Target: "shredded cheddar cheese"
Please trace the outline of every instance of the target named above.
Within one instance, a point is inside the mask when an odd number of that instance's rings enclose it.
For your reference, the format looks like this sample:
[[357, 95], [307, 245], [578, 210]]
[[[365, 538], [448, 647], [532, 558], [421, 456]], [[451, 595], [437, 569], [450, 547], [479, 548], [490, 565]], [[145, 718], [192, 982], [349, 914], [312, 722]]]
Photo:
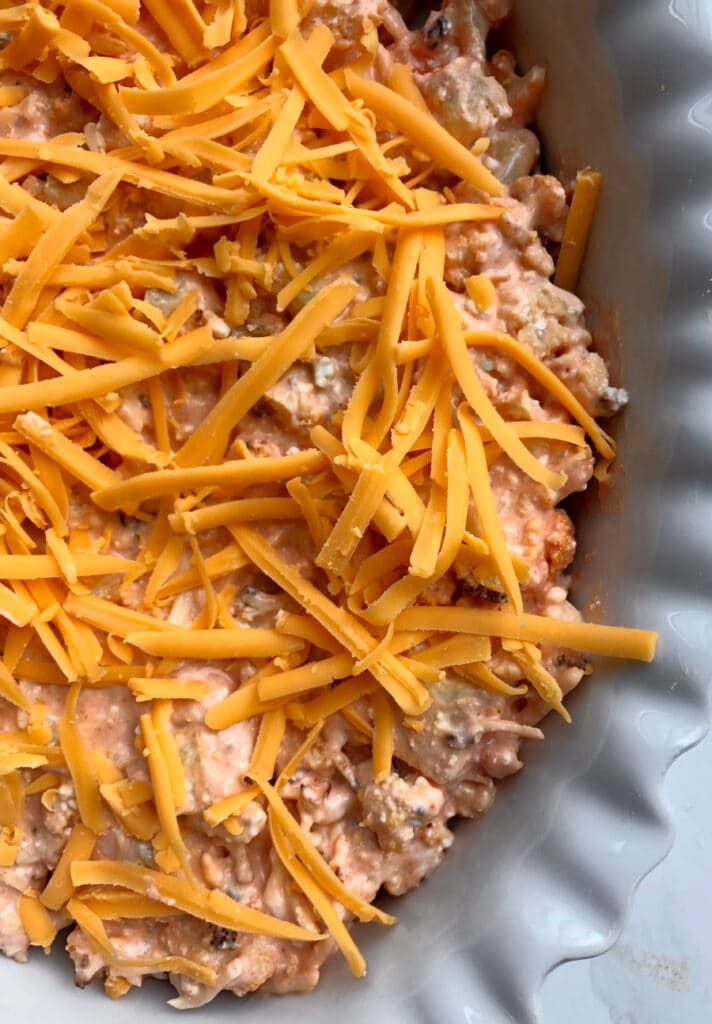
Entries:
[[292, 817], [277, 790], [268, 782], [263, 779], [257, 779], [257, 784], [266, 798], [273, 816], [293, 844], [297, 854], [323, 889], [350, 910], [362, 921], [377, 921], [383, 924], [392, 924], [394, 919], [388, 914], [350, 894], [338, 877], [322, 857], [305, 832]]
[[170, 956], [143, 959], [122, 956], [110, 942], [101, 918], [81, 900], [73, 898], [67, 902], [67, 911], [96, 947], [107, 956], [112, 966], [128, 969], [146, 966], [168, 971], [175, 970], [206, 984], [214, 984], [216, 979], [214, 971], [183, 957]]
[[354, 975], [360, 977], [366, 973], [366, 965], [364, 959], [334, 906], [332, 901], [324, 892], [298, 857], [276, 815], [270, 814], [270, 831], [273, 843], [280, 861], [299, 887], [305, 894], [325, 923], [348, 963]]
[[572, 291], [576, 286], [602, 180], [600, 173], [587, 169], [577, 175], [570, 209], [564, 232], [554, 278], [555, 283], [560, 287]]
[[81, 820], [84, 825], [97, 835], [106, 830], [106, 824], [101, 805], [98, 783], [92, 771], [77, 723], [77, 706], [80, 695], [80, 686], [74, 683], [67, 694], [65, 716], [58, 721], [59, 739], [72, 777]]
[[195, 887], [196, 881], [181, 833], [177, 818], [176, 795], [174, 788], [171, 784], [171, 770], [165, 755], [165, 751], [151, 714], [143, 714], [140, 721], [145, 745], [145, 755], [147, 759], [158, 819], [171, 847], [191, 884]]
[[[202, 999], [235, 980], [220, 938], [281, 943], [335, 943], [357, 977], [367, 969], [348, 922], [395, 922], [350, 884], [348, 873], [293, 794], [325, 750], [355, 794], [363, 785], [330, 747], [339, 729], [362, 752], [360, 773], [382, 788], [412, 768], [403, 748], [433, 732], [443, 692], [455, 684], [503, 711], [477, 719], [477, 729], [539, 739], [541, 731], [517, 719], [517, 700], [534, 697], [569, 720], [552, 650], [651, 660], [654, 633], [532, 613], [531, 582], [545, 570], [509, 522], [500, 477], [517, 475], [550, 511], [566, 492], [568, 472], [613, 460], [616, 449], [576, 387], [506, 319], [507, 292], [495, 271], [451, 273], [458, 231], [481, 263], [479, 235], [506, 236], [509, 189], [497, 178], [488, 136], [463, 144], [439, 121], [417, 68], [379, 56], [379, 18], [365, 16], [348, 50], [309, 0], [57, 0], [42, 0], [1, 10], [1, 65], [17, 83], [0, 85], [0, 113], [30, 127], [0, 136], [0, 697], [0, 883], [7, 868], [26, 942], [47, 951], [68, 921], [106, 969], [106, 993], [118, 999], [145, 974], [184, 976]], [[576, 285], [601, 177], [588, 169], [578, 175], [554, 277], [560, 290]], [[246, 886], [234, 899], [219, 860], [238, 862], [257, 832], [285, 897], [278, 917]], [[22, 891], [26, 843], [51, 814], [53, 862]], [[160, 955], [130, 956], [120, 931], [143, 922]], [[199, 935], [194, 955], [173, 955], [160, 935], [173, 924]], [[520, 403], [498, 388], [496, 363], [523, 384]], [[28, 123], [35, 89], [48, 122]], [[54, 107], [81, 123], [57, 126]]]
[[184, 881], [151, 869], [123, 862], [75, 860], [69, 870], [74, 887], [99, 886], [113, 886], [155, 899], [171, 908], [176, 907], [187, 914], [225, 928], [256, 934], [270, 934], [281, 938], [302, 941], [319, 941], [321, 936], [298, 926], [278, 919], [238, 903], [223, 892], [201, 888], [193, 889]]
[[75, 825], [49, 881], [40, 895], [40, 899], [44, 906], [51, 910], [59, 910], [71, 897], [74, 890], [70, 874], [71, 865], [76, 860], [88, 859], [92, 854], [96, 840], [96, 835], [83, 824], [79, 823]]
[[31, 945], [40, 946], [48, 953], [56, 936], [57, 930], [46, 908], [40, 901], [36, 892], [28, 890], [19, 897], [19, 914], [22, 925], [29, 937]]

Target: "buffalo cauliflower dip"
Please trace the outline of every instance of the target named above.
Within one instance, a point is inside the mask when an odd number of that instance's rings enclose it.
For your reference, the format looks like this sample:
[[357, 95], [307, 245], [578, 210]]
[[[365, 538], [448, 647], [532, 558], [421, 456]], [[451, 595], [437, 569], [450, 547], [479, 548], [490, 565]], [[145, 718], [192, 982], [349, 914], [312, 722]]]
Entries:
[[416, 28], [405, 5], [360, 0], [42, 0], [0, 9], [0, 901], [0, 951], [23, 962], [31, 947], [67, 947], [79, 987], [99, 978], [114, 999], [152, 974], [170, 979], [178, 1008], [201, 1007], [222, 991], [278, 993], [309, 991], [334, 950], [359, 977], [367, 966], [347, 927], [354, 920], [394, 925], [373, 902], [380, 891], [399, 896], [418, 886], [445, 857], [453, 817], [477, 818], [491, 807], [498, 781], [519, 771], [522, 740], [542, 740], [541, 721], [551, 708], [568, 720], [564, 700], [599, 654], [650, 660], [655, 636], [643, 631], [584, 623], [567, 596], [575, 533], [561, 502], [611, 463], [615, 446], [597, 422], [627, 402], [592, 346], [574, 284], [600, 179], [583, 171], [572, 192], [538, 169], [539, 144], [529, 127], [546, 82], [540, 67], [521, 75], [502, 41], [510, 0], [449, 0]]

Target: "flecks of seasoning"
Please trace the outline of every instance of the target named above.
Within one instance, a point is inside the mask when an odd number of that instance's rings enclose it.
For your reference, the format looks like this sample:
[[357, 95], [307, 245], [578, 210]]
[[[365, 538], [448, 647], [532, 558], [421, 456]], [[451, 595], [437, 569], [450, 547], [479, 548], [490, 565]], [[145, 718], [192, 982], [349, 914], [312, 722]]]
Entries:
[[219, 950], [235, 950], [238, 946], [238, 936], [236, 931], [224, 927], [212, 925], [210, 943], [213, 948]]
[[440, 15], [424, 30], [424, 37], [426, 46], [431, 50], [435, 49], [450, 30], [450, 23], [447, 17]]
[[650, 978], [663, 987], [673, 991], [687, 991], [689, 987], [689, 964], [684, 960], [673, 959], [664, 954], [658, 954], [630, 945], [620, 944], [614, 948], [614, 953], [628, 969], [644, 977]]
[[583, 655], [567, 653], [562, 653], [556, 657], [556, 667], [563, 668], [563, 667], [578, 668], [584, 671], [590, 670], [590, 663]]
[[503, 603], [506, 598], [505, 594], [490, 588], [482, 584], [478, 584], [471, 589], [472, 596], [478, 599], [497, 604]]

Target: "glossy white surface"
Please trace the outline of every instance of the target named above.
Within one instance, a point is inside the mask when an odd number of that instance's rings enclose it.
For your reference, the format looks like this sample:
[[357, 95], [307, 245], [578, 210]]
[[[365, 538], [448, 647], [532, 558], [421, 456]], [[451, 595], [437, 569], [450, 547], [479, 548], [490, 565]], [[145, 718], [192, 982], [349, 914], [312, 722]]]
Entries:
[[[264, 1024], [281, 1017], [318, 1024], [369, 1020], [414, 1024], [528, 1024], [538, 1018], [536, 996], [543, 978], [557, 962], [598, 954], [615, 942], [636, 884], [669, 849], [672, 836], [662, 797], [663, 776], [673, 758], [705, 733], [712, 647], [712, 545], [709, 538], [712, 504], [709, 440], [712, 430], [712, 350], [709, 314], [712, 183], [709, 5], [678, 0], [517, 0], [525, 56], [548, 64], [551, 86], [541, 118], [550, 162], [571, 169], [589, 163], [603, 170], [606, 184], [591, 243], [585, 282], [603, 322], [618, 322], [621, 344], [613, 359], [632, 396], [631, 407], [618, 425], [620, 464], [613, 491], [592, 499], [582, 514], [581, 547], [585, 553], [576, 576], [576, 593], [597, 618], [660, 629], [660, 656], [653, 667], [599, 665], [596, 677], [569, 701], [575, 724], [547, 723], [547, 743], [529, 751], [527, 772], [503, 787], [493, 813], [479, 824], [462, 823], [448, 860], [427, 884], [396, 906], [401, 922], [396, 930], [357, 930], [370, 969], [366, 983], [356, 983], [336, 960], [314, 995], [277, 1001], [224, 999], [196, 1013], [198, 1020]], [[175, 1013], [161, 1004], [169, 993], [157, 983], [119, 1003], [109, 1003], [98, 990], [76, 993], [66, 962], [36, 958], [26, 968], [0, 961], [0, 1020], [11, 1014], [25, 1024], [68, 1024], [79, 1014], [100, 1016], [103, 1024], [126, 1024], [135, 1014], [165, 1021]], [[575, 989], [567, 1022], [579, 1020]]]
[[676, 837], [669, 856], [641, 883], [625, 927], [617, 944], [601, 957], [567, 964], [554, 971], [542, 986], [541, 1019], [545, 1024], [572, 1024], [571, 1006], [576, 1006], [575, 1024], [709, 1024], [712, 999], [712, 889], [709, 884], [710, 857], [712, 849], [712, 807], [709, 796], [709, 781], [712, 770], [712, 738], [710, 734], [700, 745], [677, 761], [665, 781], [664, 796]]

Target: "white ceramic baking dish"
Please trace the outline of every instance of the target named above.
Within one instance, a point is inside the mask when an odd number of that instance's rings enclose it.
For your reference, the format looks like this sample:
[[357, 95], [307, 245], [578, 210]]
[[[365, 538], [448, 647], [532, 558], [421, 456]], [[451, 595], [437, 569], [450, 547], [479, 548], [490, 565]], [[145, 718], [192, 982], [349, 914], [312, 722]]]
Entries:
[[[562, 960], [595, 955], [614, 942], [637, 882], [665, 854], [671, 840], [661, 804], [661, 777], [673, 758], [704, 733], [712, 651], [712, 459], [712, 344], [709, 321], [712, 229], [712, 101], [706, 97], [711, 53], [709, 3], [692, 0], [516, 0], [516, 35], [522, 64], [544, 63], [550, 81], [540, 123], [549, 168], [567, 173], [587, 163], [603, 171], [605, 183], [585, 268], [583, 288], [615, 376], [631, 393], [631, 406], [615, 426], [621, 455], [610, 489], [591, 496], [580, 512], [580, 550], [574, 594], [595, 619], [660, 630], [659, 656], [652, 668], [598, 663], [596, 674], [569, 701], [575, 724], [547, 721], [545, 744], [526, 750], [526, 772], [502, 787], [493, 812], [480, 823], [463, 822], [444, 864], [420, 890], [393, 904], [401, 922], [395, 929], [359, 928], [357, 936], [369, 963], [367, 980], [355, 982], [337, 956], [325, 970], [320, 987], [309, 996], [236, 1001], [227, 995], [192, 1015], [201, 1021], [264, 1024], [280, 1019], [317, 1024], [386, 1021], [401, 1024], [526, 1024], [537, 1019], [536, 995], [543, 976]], [[126, 1024], [133, 1019], [167, 1020], [176, 1013], [164, 1004], [169, 988], [153, 981], [116, 1004], [105, 999], [100, 986], [77, 992], [67, 957], [35, 955], [25, 967], [0, 960], [0, 1017], [28, 1024], [65, 1024], [95, 1015], [105, 1024]]]

